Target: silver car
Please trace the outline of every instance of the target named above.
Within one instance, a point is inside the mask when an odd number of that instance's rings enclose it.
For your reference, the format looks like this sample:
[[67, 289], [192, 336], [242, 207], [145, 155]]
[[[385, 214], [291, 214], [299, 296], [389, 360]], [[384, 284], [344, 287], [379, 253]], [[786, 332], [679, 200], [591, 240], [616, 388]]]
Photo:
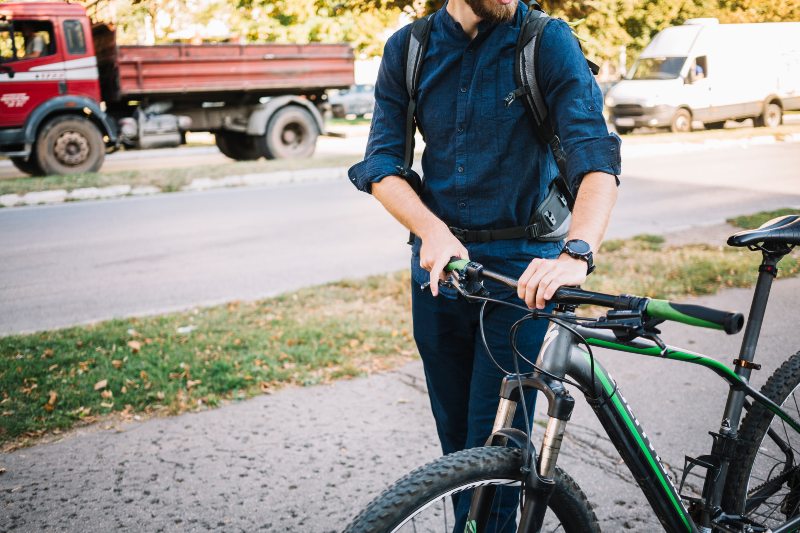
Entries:
[[355, 115], [360, 117], [373, 112], [375, 103], [374, 94], [374, 85], [363, 85], [353, 85], [349, 89], [333, 91], [329, 94], [328, 102], [333, 116], [337, 118], [343, 118], [349, 115]]

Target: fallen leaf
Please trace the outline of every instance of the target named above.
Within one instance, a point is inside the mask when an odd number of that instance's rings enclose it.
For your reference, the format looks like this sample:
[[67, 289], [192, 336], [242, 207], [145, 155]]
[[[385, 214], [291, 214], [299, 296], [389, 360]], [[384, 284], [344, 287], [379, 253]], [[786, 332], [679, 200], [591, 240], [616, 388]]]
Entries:
[[267, 382], [261, 382], [260, 384], [260, 388], [263, 393], [270, 393], [272, 389], [271, 388], [270, 384]]
[[188, 389], [190, 389], [195, 386], [202, 383], [202, 380], [188, 380], [186, 385]]
[[42, 358], [49, 358], [53, 356], [54, 355], [54, 351], [52, 349], [48, 348], [49, 349], [45, 349], [42, 355]]
[[158, 400], [164, 400], [165, 396], [164, 392], [160, 391], [156, 393], [156, 396]]
[[101, 393], [101, 397], [105, 399], [108, 399], [113, 398], [113, 392], [110, 390], [103, 390]]
[[59, 365], [57, 364], [52, 364], [48, 369], [49, 372], [51, 372], [56, 369], [57, 369]]
[[357, 339], [351, 339], [349, 342], [349, 346], [353, 348], [357, 347], [360, 343], [361, 342]]
[[105, 379], [98, 381], [94, 386], [94, 390], [97, 391], [103, 389], [107, 386], [108, 382], [107, 379]]
[[58, 394], [54, 391], [50, 391], [49, 393], [49, 397], [47, 402], [44, 406], [44, 409], [49, 412], [51, 412], [54, 410], [56, 402], [57, 402]]
[[138, 353], [141, 349], [142, 344], [138, 341], [133, 340], [127, 342], [128, 347], [130, 348], [133, 353]]
[[102, 402], [100, 405], [105, 408], [113, 408], [114, 404], [114, 402]]
[[3, 474], [7, 472], [5, 471], [7, 471], [5, 467], [0, 467], [0, 474]]
[[119, 360], [112, 360], [111, 362], [113, 367], [116, 369], [118, 369], [122, 367], [123, 363], [123, 361]]
[[123, 394], [127, 393], [127, 388], [126, 386], [122, 386], [120, 392]]
[[142, 370], [141, 372], [140, 370], [140, 378], [143, 380], [147, 380], [148, 378], [148, 374], [146, 371]]

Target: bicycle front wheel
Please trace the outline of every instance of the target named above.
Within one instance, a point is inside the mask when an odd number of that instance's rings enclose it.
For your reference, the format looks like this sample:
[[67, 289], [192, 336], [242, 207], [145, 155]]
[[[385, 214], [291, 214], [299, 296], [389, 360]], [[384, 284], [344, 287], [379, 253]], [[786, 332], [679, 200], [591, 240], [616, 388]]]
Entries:
[[[398, 481], [369, 504], [346, 529], [344, 533], [451, 532], [455, 524], [451, 502], [452, 496], [483, 486], [496, 486], [496, 492], [513, 491], [518, 494], [521, 481], [522, 454], [519, 449], [500, 447], [479, 447], [448, 455], [412, 472]], [[564, 531], [570, 533], [591, 533], [600, 531], [596, 515], [582, 490], [569, 475], [557, 467], [555, 477], [556, 485], [550, 500], [542, 531]], [[513, 516], [504, 523], [487, 523], [487, 532], [516, 531]]]
[[[744, 449], [741, 456], [732, 462], [725, 487], [726, 507], [744, 515], [756, 523], [769, 528], [774, 528], [800, 513], [800, 435], [760, 404], [753, 404], [743, 421], [739, 433]], [[800, 351], [785, 361], [772, 375], [760, 392], [777, 404], [795, 420], [800, 420]]]

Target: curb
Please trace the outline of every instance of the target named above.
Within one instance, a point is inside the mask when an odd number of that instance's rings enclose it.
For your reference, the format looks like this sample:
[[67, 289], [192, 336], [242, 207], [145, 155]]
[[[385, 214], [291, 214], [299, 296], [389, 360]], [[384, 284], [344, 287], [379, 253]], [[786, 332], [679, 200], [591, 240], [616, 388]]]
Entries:
[[[284, 185], [283, 184], [342, 180], [347, 178], [347, 167], [319, 167], [302, 169], [228, 176], [221, 178], [196, 178], [179, 190], [185, 192], [193, 192], [234, 187]], [[116, 185], [107, 187], [87, 187], [68, 191], [64, 189], [32, 192], [24, 194], [10, 194], [0, 195], [0, 207], [8, 208], [12, 207], [56, 204], [65, 202], [151, 195], [165, 192], [156, 186], [144, 186]], [[735, 139], [711, 139], [701, 142], [666, 142], [662, 143], [622, 145], [622, 158], [634, 158], [706, 151], [733, 147], [746, 148], [750, 146], [776, 145], [786, 143], [800, 143], [800, 132], [778, 136], [768, 135]], [[414, 170], [421, 171], [417, 163]]]

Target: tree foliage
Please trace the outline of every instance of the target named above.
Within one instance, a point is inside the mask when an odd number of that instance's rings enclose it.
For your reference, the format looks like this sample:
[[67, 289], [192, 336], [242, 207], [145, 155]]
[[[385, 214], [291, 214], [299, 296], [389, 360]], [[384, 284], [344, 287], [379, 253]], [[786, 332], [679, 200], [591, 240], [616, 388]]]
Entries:
[[[350, 42], [361, 55], [379, 55], [387, 36], [398, 27], [403, 15], [413, 18], [432, 12], [441, 7], [443, 0], [222, 0], [114, 0], [121, 40], [129, 42], [141, 41], [144, 27], [156, 42], [169, 42], [177, 29], [193, 24], [209, 24], [213, 21], [229, 30], [229, 39], [244, 42], [273, 42], [296, 43], [319, 42]], [[629, 58], [644, 47], [658, 31], [696, 17], [717, 17], [724, 23], [800, 20], [800, 0], [542, 0], [543, 8], [553, 15], [569, 21], [582, 21], [574, 29], [584, 42], [584, 47], [589, 55], [597, 59], [616, 59], [622, 45], [629, 50]]]

